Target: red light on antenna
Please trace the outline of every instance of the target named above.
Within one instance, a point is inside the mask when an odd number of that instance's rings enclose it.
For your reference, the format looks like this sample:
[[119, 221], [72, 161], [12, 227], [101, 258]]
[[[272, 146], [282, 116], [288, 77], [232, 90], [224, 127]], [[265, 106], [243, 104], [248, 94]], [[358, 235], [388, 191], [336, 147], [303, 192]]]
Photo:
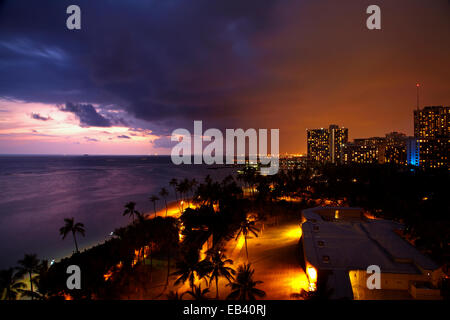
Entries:
[[420, 84], [418, 83], [417, 82], [416, 87], [420, 87]]

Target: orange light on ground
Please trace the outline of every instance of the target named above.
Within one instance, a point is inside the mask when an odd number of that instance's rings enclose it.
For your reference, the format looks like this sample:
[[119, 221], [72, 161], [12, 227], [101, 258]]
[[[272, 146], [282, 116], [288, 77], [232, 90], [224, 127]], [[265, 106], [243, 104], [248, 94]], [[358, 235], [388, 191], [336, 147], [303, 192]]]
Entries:
[[72, 296], [69, 294], [64, 293], [63, 297], [64, 295], [64, 300], [70, 301], [68, 300], [74, 300]]
[[297, 274], [299, 275], [296, 275], [290, 279], [290, 286], [292, 290], [292, 292], [297, 293], [299, 293], [303, 291], [303, 290], [307, 291], [310, 286], [309, 287], [309, 282], [306, 276], [303, 272]]
[[243, 235], [242, 236], [241, 234], [237, 240], [236, 248], [239, 250], [241, 250], [245, 242], [245, 239]]
[[103, 275], [104, 279], [105, 282], [112, 278], [113, 274], [118, 271], [122, 268], [123, 264], [124, 263], [120, 262], [119, 263], [109, 269], [107, 273]]
[[308, 290], [311, 291], [315, 291], [317, 286], [316, 287], [317, 281], [317, 271], [313, 266], [309, 265], [308, 265], [306, 269], [306, 272], [308, 276], [309, 284]]
[[335, 219], [339, 219], [339, 210], [336, 210], [335, 213]]
[[107, 273], [103, 275], [104, 279], [105, 282], [109, 280], [112, 276], [113, 275], [113, 271], [110, 269]]
[[132, 266], [134, 266], [138, 263], [139, 259], [140, 251], [135, 249], [134, 252], [134, 258], [132, 262]]
[[302, 230], [300, 226], [297, 227], [293, 228], [292, 228], [287, 231], [286, 230], [285, 236], [289, 238], [293, 238], [300, 239], [302, 235]]
[[370, 213], [369, 212], [365, 212], [364, 214], [365, 218], [369, 219], [370, 220], [377, 220], [377, 217], [376, 217]]

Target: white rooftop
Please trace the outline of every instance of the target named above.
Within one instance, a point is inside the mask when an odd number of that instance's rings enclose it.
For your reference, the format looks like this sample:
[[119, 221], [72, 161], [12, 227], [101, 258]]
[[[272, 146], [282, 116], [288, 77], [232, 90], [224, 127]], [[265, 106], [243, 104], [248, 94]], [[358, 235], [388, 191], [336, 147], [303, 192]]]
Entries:
[[[434, 270], [439, 268], [432, 260], [425, 256], [395, 233], [394, 230], [402, 228], [401, 224], [386, 220], [372, 220], [364, 219], [362, 209], [358, 208], [328, 207], [318, 207], [305, 210], [301, 213], [307, 221], [302, 224], [304, 253], [308, 261], [317, 268], [323, 270], [366, 270], [369, 265], [378, 265], [383, 273], [421, 273], [419, 267], [426, 270]], [[338, 219], [334, 218], [338, 209]]]

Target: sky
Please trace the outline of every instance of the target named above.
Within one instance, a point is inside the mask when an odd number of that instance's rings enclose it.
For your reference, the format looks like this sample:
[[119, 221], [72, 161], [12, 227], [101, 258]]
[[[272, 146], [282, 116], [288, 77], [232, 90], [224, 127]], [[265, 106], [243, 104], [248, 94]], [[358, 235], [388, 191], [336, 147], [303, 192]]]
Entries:
[[[0, 154], [171, 154], [170, 134], [174, 129], [185, 128], [193, 132], [193, 120], [203, 120], [203, 128], [252, 128], [280, 129], [280, 153], [306, 153], [306, 129], [336, 124], [349, 128], [350, 139], [384, 135], [395, 130], [413, 135], [413, 111], [416, 106], [416, 82], [421, 84], [420, 105], [450, 105], [450, 0], [345, 1], [317, 0], [276, 1], [272, 0], [206, 0], [50, 1], [0, 0]], [[381, 7], [381, 30], [368, 30], [366, 8], [374, 3]], [[68, 30], [66, 8], [75, 3], [81, 8], [81, 30]]]

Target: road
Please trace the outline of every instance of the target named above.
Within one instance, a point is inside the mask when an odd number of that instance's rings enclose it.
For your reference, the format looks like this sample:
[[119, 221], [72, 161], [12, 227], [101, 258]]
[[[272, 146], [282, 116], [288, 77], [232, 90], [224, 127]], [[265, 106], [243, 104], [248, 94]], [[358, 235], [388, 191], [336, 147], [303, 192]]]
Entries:
[[[249, 256], [248, 260], [255, 270], [254, 276], [254, 280], [259, 280], [264, 282], [256, 288], [266, 291], [266, 295], [265, 299], [278, 300], [286, 300], [291, 299], [291, 293], [298, 293], [303, 289], [307, 290], [308, 284], [306, 275], [300, 265], [298, 260], [297, 247], [298, 242], [301, 236], [301, 231], [298, 221], [286, 222], [273, 226], [266, 227], [260, 233], [257, 238], [248, 239], [248, 250]], [[237, 240], [230, 240], [225, 247], [226, 251], [226, 255], [234, 261], [234, 267], [236, 270], [238, 265], [247, 262], [244, 242], [242, 238]], [[229, 288], [225, 288], [225, 292], [229, 293]], [[210, 289], [215, 292], [213, 288]]]

